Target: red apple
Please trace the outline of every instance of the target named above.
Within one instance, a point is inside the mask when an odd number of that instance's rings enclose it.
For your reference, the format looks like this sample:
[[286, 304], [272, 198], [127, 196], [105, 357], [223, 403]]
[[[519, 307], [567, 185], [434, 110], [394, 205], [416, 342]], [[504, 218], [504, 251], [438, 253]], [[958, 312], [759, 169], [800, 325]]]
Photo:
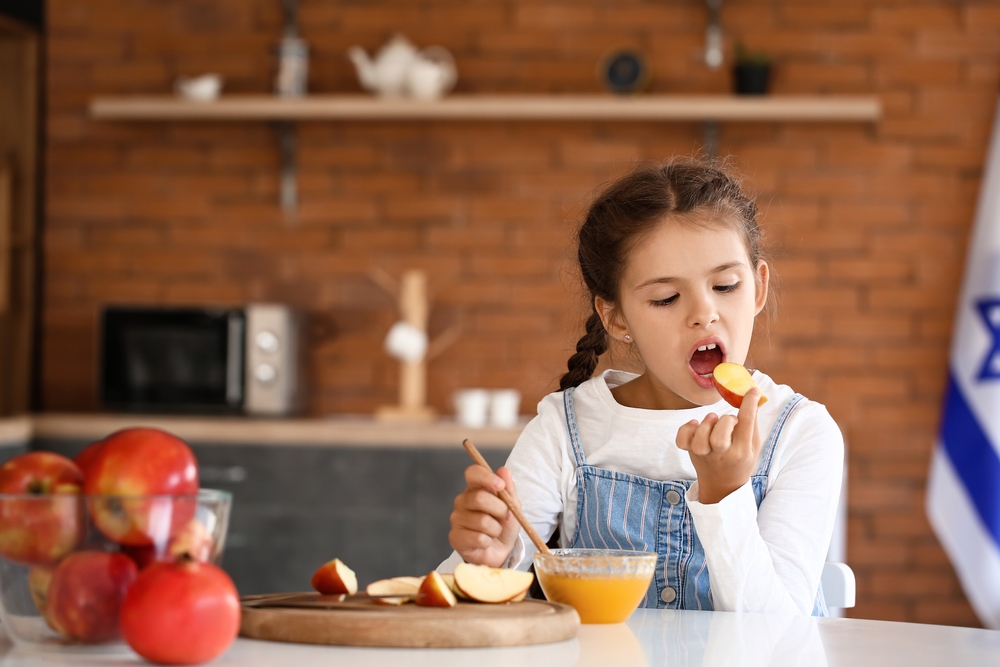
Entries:
[[126, 594], [121, 607], [120, 619], [122, 634], [129, 646], [148, 661], [164, 664], [195, 664], [211, 660], [225, 651], [238, 634], [241, 614], [238, 594], [233, 582], [225, 572], [214, 565], [181, 558], [174, 562], [155, 563], [142, 572]]
[[95, 551], [81, 551], [69, 555], [56, 567], [49, 586], [46, 607], [50, 624], [69, 637], [91, 643], [103, 642], [116, 638], [119, 634], [118, 616], [123, 596], [139, 574], [134, 561], [124, 554]]
[[[743, 398], [750, 389], [758, 387], [747, 369], [740, 364], [729, 362], [722, 362], [716, 366], [713, 372], [713, 379], [716, 387], [723, 399], [735, 408], [739, 408], [742, 404]], [[758, 408], [767, 402], [767, 397], [761, 393], [758, 403]]]
[[132, 559], [136, 564], [139, 570], [142, 570], [154, 563], [162, 560], [162, 556], [158, 552], [156, 545], [145, 545], [134, 546], [128, 545], [120, 545], [120, 551]]
[[121, 545], [121, 551], [133, 559], [141, 570], [156, 562], [172, 561], [180, 557], [184, 556], [200, 562], [207, 562], [211, 561], [215, 545], [214, 538], [202, 522], [197, 519], [192, 519], [173, 536], [165, 549], [152, 544], [139, 546]]
[[28, 585], [30, 594], [37, 608], [48, 625], [57, 632], [64, 633], [52, 620], [48, 610], [48, 593], [54, 571], [53, 568], [42, 566], [35, 566], [30, 569], [28, 573]]
[[215, 541], [205, 524], [197, 519], [191, 519], [177, 534], [173, 536], [168, 546], [167, 552], [172, 559], [186, 557], [197, 562], [209, 562], [215, 547]]
[[74, 461], [86, 478], [90, 469], [95, 461], [104, 443], [103, 439], [95, 442], [89, 445], [74, 457]]
[[[197, 502], [198, 482], [197, 463], [192, 451], [184, 441], [164, 431], [148, 428], [131, 428], [114, 433], [105, 439], [94, 456], [84, 483], [84, 490], [88, 495], [105, 497], [90, 499], [91, 514], [95, 524], [109, 538], [121, 544], [135, 546], [156, 545], [161, 548], [193, 517]], [[159, 498], [139, 497], [150, 495], [163, 496]], [[169, 496], [186, 495], [176, 499]]]
[[357, 593], [358, 588], [356, 574], [342, 562], [338, 557], [320, 566], [311, 578], [311, 584], [313, 588], [323, 595], [347, 594], [352, 595]]
[[50, 452], [33, 452], [10, 459], [0, 467], [0, 494], [12, 494], [0, 497], [0, 555], [20, 563], [35, 565], [53, 564], [76, 548], [83, 535], [84, 526], [80, 498], [83, 476], [77, 466], [69, 459]]

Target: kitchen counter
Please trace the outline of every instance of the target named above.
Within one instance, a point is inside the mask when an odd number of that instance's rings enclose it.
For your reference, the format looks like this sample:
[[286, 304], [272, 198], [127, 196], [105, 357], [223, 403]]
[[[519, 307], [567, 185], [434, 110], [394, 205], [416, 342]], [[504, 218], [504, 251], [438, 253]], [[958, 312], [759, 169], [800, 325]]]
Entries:
[[[574, 640], [528, 647], [471, 649], [388, 649], [312, 646], [238, 639], [225, 654], [210, 664], [270, 667], [274, 665], [379, 667], [396, 664], [435, 667], [510, 667], [522, 665], [597, 667], [620, 666], [779, 667], [819, 667], [841, 665], [880, 667], [962, 667], [1000, 664], [1000, 632], [968, 628], [878, 621], [690, 611], [640, 610], [625, 624], [605, 626], [583, 625]], [[0, 646], [0, 667], [54, 667], [143, 664], [135, 655], [127, 651], [115, 656], [102, 655], [39, 653], [13, 648], [5, 638]]]
[[516, 428], [467, 428], [450, 419], [442, 418], [429, 423], [381, 421], [367, 415], [343, 415], [324, 418], [275, 419], [240, 417], [209, 417], [83, 413], [76, 414], [43, 413], [0, 420], [0, 445], [25, 442], [34, 438], [96, 440], [120, 429], [132, 426], [151, 426], [169, 431], [189, 441], [217, 444], [254, 444], [271, 445], [286, 444], [324, 446], [337, 445], [395, 447], [429, 447], [460, 448], [463, 438], [469, 438], [480, 448], [512, 448], [525, 422], [520, 423]]

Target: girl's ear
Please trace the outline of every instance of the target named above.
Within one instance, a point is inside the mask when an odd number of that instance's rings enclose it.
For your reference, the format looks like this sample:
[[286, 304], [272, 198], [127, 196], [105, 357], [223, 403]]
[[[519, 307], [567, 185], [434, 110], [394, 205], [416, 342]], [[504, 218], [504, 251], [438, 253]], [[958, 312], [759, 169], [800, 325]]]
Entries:
[[621, 325], [619, 313], [612, 303], [605, 300], [600, 297], [595, 297], [594, 302], [594, 308], [600, 317], [605, 329], [611, 337], [617, 340], [622, 341], [627, 330]]
[[766, 304], [769, 284], [769, 268], [766, 262], [762, 260], [759, 261], [755, 278], [755, 287], [756, 291], [755, 298], [755, 315], [760, 313]]

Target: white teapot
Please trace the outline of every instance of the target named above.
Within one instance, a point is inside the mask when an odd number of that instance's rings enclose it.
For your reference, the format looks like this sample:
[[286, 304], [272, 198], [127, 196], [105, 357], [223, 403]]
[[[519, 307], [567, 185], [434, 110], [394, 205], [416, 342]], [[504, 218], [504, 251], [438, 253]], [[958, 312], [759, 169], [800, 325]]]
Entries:
[[408, 74], [407, 87], [410, 94], [415, 97], [423, 99], [435, 99], [441, 97], [451, 90], [457, 81], [457, 72], [453, 57], [448, 50], [438, 46], [432, 46], [424, 49], [419, 53], [418, 59], [411, 64]]
[[383, 46], [373, 60], [361, 47], [353, 46], [347, 50], [348, 55], [356, 67], [361, 85], [365, 88], [383, 96], [411, 95], [429, 100], [442, 96], [453, 87], [457, 79], [457, 73], [452, 55], [443, 47], [429, 47], [420, 52], [402, 35], [397, 34]]

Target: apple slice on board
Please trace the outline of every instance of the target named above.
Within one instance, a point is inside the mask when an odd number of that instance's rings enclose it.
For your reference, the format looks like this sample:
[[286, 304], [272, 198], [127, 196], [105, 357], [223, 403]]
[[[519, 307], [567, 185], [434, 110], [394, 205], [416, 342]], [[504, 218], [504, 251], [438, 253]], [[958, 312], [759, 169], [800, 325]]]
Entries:
[[458, 599], [468, 600], [469, 598], [455, 585], [454, 573], [445, 573], [440, 575], [445, 582]]
[[357, 593], [358, 588], [356, 574], [342, 562], [338, 557], [318, 567], [311, 580], [311, 584], [315, 590], [324, 595], [348, 594], [352, 595]]
[[[723, 399], [735, 408], [739, 408], [746, 393], [757, 385], [747, 369], [740, 364], [729, 362], [722, 362], [716, 366], [713, 372], [713, 379], [716, 387]], [[767, 402], [767, 397], [761, 393], [758, 403], [758, 408]]]
[[419, 592], [420, 584], [406, 580], [420, 579], [414, 577], [396, 578], [379, 580], [370, 584], [366, 588], [366, 593], [371, 596], [400, 596], [398, 597], [380, 597], [372, 600], [377, 604], [398, 606], [415, 599]]
[[465, 563], [456, 566], [454, 573], [455, 583], [459, 590], [472, 600], [489, 603], [498, 603], [511, 601], [528, 590], [534, 578], [532, 573], [515, 570], [490, 567]]
[[401, 582], [419, 588], [423, 581], [424, 581], [425, 577], [401, 576], [397, 577], [392, 577], [391, 580]]
[[416, 604], [420, 606], [445, 607], [454, 607], [457, 603], [456, 597], [451, 590], [440, 574], [435, 571], [431, 571], [423, 580], [419, 588]]

